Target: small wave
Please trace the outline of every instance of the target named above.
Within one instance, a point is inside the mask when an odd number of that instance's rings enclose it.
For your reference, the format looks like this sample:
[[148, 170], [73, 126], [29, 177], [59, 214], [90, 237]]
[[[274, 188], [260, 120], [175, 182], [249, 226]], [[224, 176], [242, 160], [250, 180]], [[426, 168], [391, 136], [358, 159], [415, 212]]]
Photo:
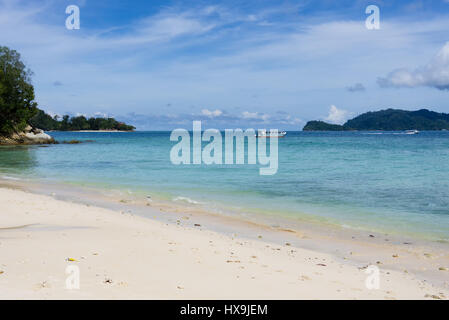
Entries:
[[186, 202], [190, 204], [200, 204], [202, 203], [191, 199], [187, 197], [177, 197], [172, 200], [174, 201], [182, 201]]
[[19, 178], [7, 176], [2, 176], [1, 178], [5, 180], [20, 181], [21, 179]]

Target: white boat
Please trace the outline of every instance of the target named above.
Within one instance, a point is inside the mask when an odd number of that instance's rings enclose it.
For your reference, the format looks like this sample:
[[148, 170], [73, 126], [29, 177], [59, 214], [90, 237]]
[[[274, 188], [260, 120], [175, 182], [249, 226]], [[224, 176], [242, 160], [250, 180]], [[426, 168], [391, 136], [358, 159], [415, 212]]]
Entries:
[[277, 133], [269, 131], [268, 131], [265, 129], [260, 129], [262, 130], [258, 130], [257, 134], [255, 136], [258, 138], [283, 138], [288, 133], [285, 131], [278, 131]]
[[409, 135], [413, 134], [417, 134], [420, 132], [417, 130], [407, 130], [406, 129], [405, 134], [409, 134]]

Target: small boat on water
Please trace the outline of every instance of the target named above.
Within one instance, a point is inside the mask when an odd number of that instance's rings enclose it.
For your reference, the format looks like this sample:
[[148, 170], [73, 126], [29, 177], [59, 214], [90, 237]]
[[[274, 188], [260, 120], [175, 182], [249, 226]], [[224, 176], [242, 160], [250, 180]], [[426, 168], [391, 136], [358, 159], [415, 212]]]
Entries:
[[409, 134], [409, 135], [413, 134], [417, 134], [420, 132], [417, 130], [407, 130], [406, 129], [405, 134]]
[[260, 129], [262, 130], [258, 130], [257, 134], [255, 136], [258, 138], [284, 138], [287, 133], [286, 131], [282, 131], [274, 132], [268, 131], [265, 129]]

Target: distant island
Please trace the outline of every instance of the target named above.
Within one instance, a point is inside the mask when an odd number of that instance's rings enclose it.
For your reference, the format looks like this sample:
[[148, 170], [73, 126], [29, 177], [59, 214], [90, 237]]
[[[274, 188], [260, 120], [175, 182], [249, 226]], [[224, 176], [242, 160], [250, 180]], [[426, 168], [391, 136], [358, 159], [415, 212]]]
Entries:
[[29, 120], [30, 126], [48, 131], [120, 131], [134, 131], [136, 127], [118, 121], [113, 118], [92, 117], [88, 118], [82, 116], [70, 117], [69, 115], [65, 115], [61, 118], [57, 116], [52, 117], [38, 108], [36, 114]]
[[417, 111], [409, 111], [394, 109], [389, 109], [373, 112], [368, 112], [360, 115], [348, 121], [342, 125], [330, 124], [323, 121], [310, 121], [304, 126], [303, 131], [390, 131], [419, 130], [449, 130], [449, 114], [435, 112], [426, 109], [422, 109]]

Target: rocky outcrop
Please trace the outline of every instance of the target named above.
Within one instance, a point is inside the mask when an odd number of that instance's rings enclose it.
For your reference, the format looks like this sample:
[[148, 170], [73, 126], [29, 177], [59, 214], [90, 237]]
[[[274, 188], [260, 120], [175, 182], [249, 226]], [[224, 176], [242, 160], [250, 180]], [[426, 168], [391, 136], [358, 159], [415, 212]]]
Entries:
[[44, 144], [53, 144], [57, 142], [50, 135], [46, 134], [43, 130], [34, 128], [30, 127], [32, 126], [27, 126], [22, 132], [14, 133], [9, 136], [5, 137], [6, 136], [0, 136], [0, 145], [23, 145]]

